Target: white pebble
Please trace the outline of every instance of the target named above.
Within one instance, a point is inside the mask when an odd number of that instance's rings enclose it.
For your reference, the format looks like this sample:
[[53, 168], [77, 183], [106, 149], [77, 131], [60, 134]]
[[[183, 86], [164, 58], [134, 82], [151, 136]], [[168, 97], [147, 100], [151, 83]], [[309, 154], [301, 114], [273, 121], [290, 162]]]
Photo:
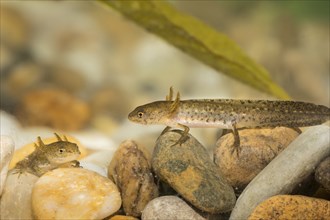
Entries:
[[111, 180], [100, 175], [92, 171], [80, 168], [60, 168], [49, 172], [40, 177], [33, 188], [32, 197], [32, 207], [34, 215], [39, 219], [102, 219], [116, 212], [121, 207], [121, 197], [116, 185]]
[[330, 154], [330, 127], [322, 125], [309, 128], [299, 136], [258, 174], [248, 185], [238, 199], [234, 208], [231, 214], [230, 219], [234, 220], [239, 219], [247, 219], [250, 214], [259, 203], [274, 195], [290, 193], [294, 187], [298, 184], [307, 176], [312, 173], [317, 165], [326, 157]]
[[24, 173], [20, 174], [9, 171], [6, 182], [1, 199], [0, 209], [1, 211], [1, 219], [32, 219], [31, 195], [34, 184], [37, 181], [38, 177], [29, 173]]
[[109, 167], [110, 161], [111, 161], [115, 151], [115, 149], [108, 149], [110, 150], [106, 150], [98, 151], [87, 156], [81, 159], [80, 162], [83, 163], [83, 162], [92, 163], [100, 167], [107, 169], [108, 165]]
[[2, 135], [0, 137], [0, 196], [1, 196], [4, 186], [7, 175], [8, 169], [9, 164], [12, 158], [15, 146], [12, 138], [8, 136]]
[[97, 173], [105, 177], [107, 177], [107, 168], [105, 167], [101, 167], [95, 164], [90, 162], [86, 162], [82, 160], [80, 161], [78, 162], [80, 162], [80, 166], [84, 168], [85, 169], [96, 172]]

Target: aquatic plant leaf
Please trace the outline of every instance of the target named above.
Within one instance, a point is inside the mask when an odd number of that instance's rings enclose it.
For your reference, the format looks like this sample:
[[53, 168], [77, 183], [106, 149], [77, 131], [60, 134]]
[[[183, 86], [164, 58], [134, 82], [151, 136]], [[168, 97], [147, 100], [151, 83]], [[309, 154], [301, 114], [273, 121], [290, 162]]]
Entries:
[[260, 65], [255, 62], [242, 51], [236, 43], [223, 34], [218, 32], [195, 18], [178, 11], [166, 1], [138, 1], [102, 0], [98, 0], [117, 10], [122, 14], [135, 22], [149, 31], [163, 38], [171, 44], [222, 73], [227, 75], [251, 86], [259, 90], [283, 99], [290, 99], [285, 91], [275, 83], [271, 79], [268, 72]]

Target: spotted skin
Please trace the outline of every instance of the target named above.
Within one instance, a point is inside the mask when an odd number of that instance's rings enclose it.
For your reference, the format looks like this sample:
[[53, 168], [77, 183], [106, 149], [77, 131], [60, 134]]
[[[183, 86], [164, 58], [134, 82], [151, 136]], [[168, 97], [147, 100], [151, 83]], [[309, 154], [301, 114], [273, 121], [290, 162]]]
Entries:
[[131, 121], [141, 124], [149, 125], [156, 124], [167, 126], [166, 131], [169, 127], [184, 128], [187, 135], [189, 128], [196, 127], [205, 128], [210, 127], [214, 127], [226, 129], [232, 129], [235, 136], [235, 141], [234, 146], [239, 146], [239, 138], [237, 129], [246, 128], [268, 128], [281, 126], [295, 128], [299, 127], [314, 126], [330, 120], [330, 109], [325, 106], [310, 103], [295, 101], [281, 101], [259, 100], [244, 100], [222, 99], [180, 100], [180, 94], [178, 93], [176, 99], [173, 101], [173, 92], [170, 88], [170, 94], [166, 97], [166, 101], [158, 101], [143, 105], [138, 107], [131, 112], [128, 117]]

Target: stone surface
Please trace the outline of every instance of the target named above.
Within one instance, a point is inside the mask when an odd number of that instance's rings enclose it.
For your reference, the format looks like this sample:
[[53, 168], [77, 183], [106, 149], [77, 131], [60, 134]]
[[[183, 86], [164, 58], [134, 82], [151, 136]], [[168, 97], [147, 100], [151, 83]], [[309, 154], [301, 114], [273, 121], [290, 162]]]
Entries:
[[128, 215], [137, 217], [141, 216], [142, 211], [149, 201], [153, 199], [158, 196], [158, 189], [151, 171], [150, 161], [150, 157], [145, 149], [137, 144], [135, 141], [128, 140], [121, 143], [112, 160], [109, 166], [108, 170], [109, 174], [109, 178], [113, 179], [114, 181], [120, 189], [123, 203], [123, 208], [127, 216]]
[[12, 158], [15, 147], [14, 143], [11, 137], [2, 135], [0, 137], [0, 197], [1, 195], [3, 190], [7, 175], [9, 164]]
[[139, 220], [139, 219], [132, 216], [120, 215], [116, 215], [108, 219], [111, 220]]
[[214, 152], [214, 161], [219, 167], [222, 173], [231, 185], [238, 191], [242, 191], [247, 184], [274, 158], [292, 142], [298, 135], [296, 131], [290, 128], [280, 127], [272, 129], [247, 129], [239, 131], [240, 139], [240, 149], [239, 156], [237, 156], [236, 152], [232, 153], [232, 146], [234, 142], [234, 138], [232, 133], [229, 133], [220, 138], [217, 142]]
[[44, 174], [35, 184], [32, 194], [32, 207], [34, 215], [39, 219], [102, 219], [116, 212], [121, 207], [121, 201], [120, 194], [115, 184], [110, 180], [94, 172], [80, 168], [59, 168]]
[[16, 114], [18, 118], [25, 125], [42, 125], [49, 126], [53, 128], [67, 130], [76, 130], [80, 129], [84, 127], [88, 121], [90, 117], [90, 110], [87, 104], [81, 100], [78, 100], [77, 98], [62, 90], [56, 89], [40, 89], [36, 90], [30, 91], [24, 95], [20, 103], [16, 109]]
[[31, 195], [34, 184], [38, 179], [38, 177], [29, 173], [20, 174], [14, 173], [10, 171], [8, 174], [2, 196], [0, 201], [1, 219], [33, 219], [31, 203]]
[[176, 130], [167, 132], [159, 137], [156, 144], [152, 161], [152, 165], [155, 172], [160, 179], [166, 182], [184, 198], [200, 210], [211, 213], [218, 213], [230, 211], [234, 206], [236, 198], [233, 189], [221, 174], [217, 166], [212, 161], [207, 151], [194, 137], [189, 134], [186, 141], [180, 145], [181, 144], [176, 144], [183, 133], [183, 131]]
[[328, 126], [321, 125], [312, 127], [305, 131], [296, 139], [261, 171], [248, 185], [238, 199], [230, 217], [231, 220], [242, 219], [247, 219], [254, 208], [261, 202], [274, 195], [290, 193], [293, 189], [296, 186], [309, 175], [313, 172], [318, 163], [330, 154], [329, 148], [330, 142], [330, 138], [329, 134], [330, 130]]
[[204, 218], [197, 213], [185, 202], [181, 199], [175, 196], [163, 196], [154, 199], [148, 203], [148, 204], [143, 211], [142, 216], [142, 220], [155, 220], [153, 219], [162, 220], [180, 220], [184, 219], [195, 220], [205, 220], [205, 218]]
[[276, 196], [273, 196], [259, 204], [253, 211], [251, 215], [249, 216], [248, 220], [256, 220], [254, 219], [262, 220], [273, 219], [271, 220], [290, 219], [326, 219], [330, 218], [330, 201], [303, 196], [295, 195], [280, 195]]
[[[12, 137], [15, 141], [17, 133], [20, 131], [21, 127], [20, 123], [18, 121], [15, 117], [4, 111], [0, 110], [0, 135], [6, 135]], [[17, 144], [16, 141], [15, 142], [15, 144]]]
[[330, 192], [330, 156], [326, 158], [317, 166], [315, 173], [315, 178], [326, 190]]

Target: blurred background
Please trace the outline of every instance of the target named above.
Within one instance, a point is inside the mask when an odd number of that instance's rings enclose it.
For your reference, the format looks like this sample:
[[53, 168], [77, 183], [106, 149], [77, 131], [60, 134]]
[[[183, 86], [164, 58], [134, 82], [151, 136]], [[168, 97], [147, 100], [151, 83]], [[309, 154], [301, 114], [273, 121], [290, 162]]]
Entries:
[[[90, 128], [122, 138], [132, 135], [127, 131], [127, 127], [131, 127], [134, 133], [144, 129], [127, 121], [127, 115], [136, 106], [159, 99], [164, 99], [170, 86], [181, 92], [182, 99], [195, 98], [228, 98], [269, 99], [273, 98], [219, 73], [190, 57], [156, 36], [150, 34], [115, 11], [98, 2], [86, 1], [13, 1], [1, 1], [1, 55], [0, 59], [1, 81], [1, 109], [17, 118], [23, 126], [44, 126], [67, 131], [73, 131]], [[170, 1], [176, 8], [201, 20], [231, 38], [253, 59], [264, 66], [270, 73], [274, 81], [284, 88], [294, 100], [308, 101], [329, 106], [329, 1], [221, 1]]]

